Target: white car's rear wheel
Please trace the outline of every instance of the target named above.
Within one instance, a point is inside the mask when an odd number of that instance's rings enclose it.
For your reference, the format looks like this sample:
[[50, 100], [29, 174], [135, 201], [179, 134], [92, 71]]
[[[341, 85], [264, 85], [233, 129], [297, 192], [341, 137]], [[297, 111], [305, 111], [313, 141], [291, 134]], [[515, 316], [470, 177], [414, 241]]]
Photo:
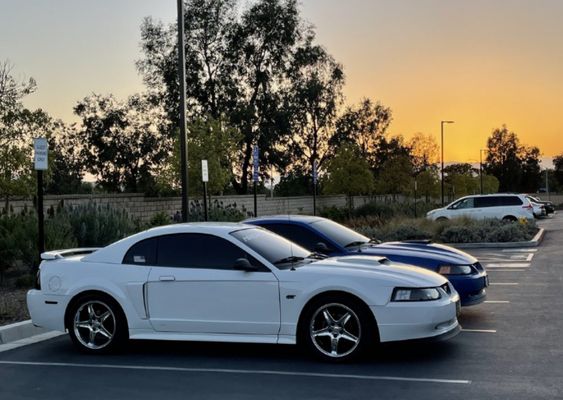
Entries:
[[369, 314], [369, 309], [358, 301], [344, 296], [331, 296], [314, 301], [309, 305], [302, 320], [301, 339], [312, 354], [324, 360], [340, 362], [349, 360], [367, 354], [378, 341], [377, 329], [373, 318]]
[[72, 304], [68, 314], [67, 327], [71, 338], [74, 344], [81, 350], [87, 353], [104, 353], [116, 350], [116, 348], [126, 340], [127, 336], [127, 328], [123, 314], [118, 304], [112, 299], [105, 296], [91, 295], [87, 295], [80, 298]]

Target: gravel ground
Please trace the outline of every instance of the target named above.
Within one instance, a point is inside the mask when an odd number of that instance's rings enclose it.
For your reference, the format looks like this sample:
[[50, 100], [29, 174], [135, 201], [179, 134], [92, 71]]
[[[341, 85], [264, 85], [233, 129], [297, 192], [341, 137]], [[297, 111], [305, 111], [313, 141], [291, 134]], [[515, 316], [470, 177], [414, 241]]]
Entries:
[[30, 318], [28, 312], [26, 302], [26, 297], [27, 289], [0, 288], [0, 326], [20, 321], [26, 320]]

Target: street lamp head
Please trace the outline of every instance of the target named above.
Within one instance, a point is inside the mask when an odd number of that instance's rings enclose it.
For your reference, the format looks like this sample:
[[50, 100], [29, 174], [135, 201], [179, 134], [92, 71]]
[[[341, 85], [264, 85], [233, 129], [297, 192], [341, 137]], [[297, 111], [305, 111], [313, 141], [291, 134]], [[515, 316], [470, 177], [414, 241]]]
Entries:
[[447, 120], [443, 121], [441, 121], [442, 123], [449, 124], [455, 123], [455, 121]]

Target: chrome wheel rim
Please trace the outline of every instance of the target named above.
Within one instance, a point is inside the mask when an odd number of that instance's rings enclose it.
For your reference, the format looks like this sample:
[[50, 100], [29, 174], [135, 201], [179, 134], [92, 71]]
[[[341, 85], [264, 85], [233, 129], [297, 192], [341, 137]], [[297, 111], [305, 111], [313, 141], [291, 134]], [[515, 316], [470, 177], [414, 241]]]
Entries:
[[314, 314], [310, 321], [309, 332], [311, 340], [315, 346], [322, 354], [332, 358], [341, 358], [350, 354], [356, 349], [360, 342], [361, 334], [361, 325], [359, 319], [354, 311], [345, 305], [337, 303], [332, 303], [321, 306]]
[[115, 334], [116, 326], [116, 321], [115, 316], [110, 307], [101, 301], [93, 300], [82, 304], [78, 309], [74, 317], [73, 328], [75, 336], [80, 343], [87, 348], [96, 350], [101, 349], [110, 344]]

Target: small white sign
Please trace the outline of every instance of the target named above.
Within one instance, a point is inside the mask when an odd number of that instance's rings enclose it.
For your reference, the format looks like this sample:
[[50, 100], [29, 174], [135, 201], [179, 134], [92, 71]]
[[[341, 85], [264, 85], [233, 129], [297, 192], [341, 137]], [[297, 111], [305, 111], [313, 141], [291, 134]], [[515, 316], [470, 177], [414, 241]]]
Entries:
[[34, 138], [34, 162], [36, 170], [48, 170], [48, 143], [46, 138]]
[[207, 160], [203, 160], [201, 161], [202, 169], [202, 180], [203, 182], [207, 182], [209, 181], [208, 172], [208, 165]]

